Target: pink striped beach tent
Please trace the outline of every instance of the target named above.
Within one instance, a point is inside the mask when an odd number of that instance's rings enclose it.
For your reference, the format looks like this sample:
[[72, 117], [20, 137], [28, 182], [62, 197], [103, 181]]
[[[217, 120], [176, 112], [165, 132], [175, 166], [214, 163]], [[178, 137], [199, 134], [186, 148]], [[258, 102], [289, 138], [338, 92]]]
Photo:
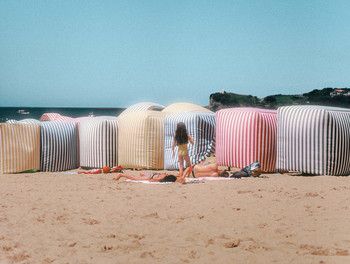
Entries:
[[216, 162], [220, 165], [239, 168], [243, 168], [251, 164], [258, 160], [263, 171], [270, 172], [276, 171], [277, 134], [277, 111], [255, 108], [230, 108], [219, 110], [216, 114]]
[[40, 170], [40, 124], [16, 123], [0, 123], [0, 174], [11, 173], [16, 173], [31, 170]]
[[75, 122], [77, 123], [82, 120], [87, 118], [89, 117], [83, 117], [75, 118], [59, 115], [61, 114], [55, 113], [45, 113], [40, 117], [40, 121], [48, 121], [65, 122]]
[[321, 106], [287, 106], [278, 108], [277, 168], [281, 169], [292, 170], [310, 174], [325, 175], [350, 175], [350, 109]]

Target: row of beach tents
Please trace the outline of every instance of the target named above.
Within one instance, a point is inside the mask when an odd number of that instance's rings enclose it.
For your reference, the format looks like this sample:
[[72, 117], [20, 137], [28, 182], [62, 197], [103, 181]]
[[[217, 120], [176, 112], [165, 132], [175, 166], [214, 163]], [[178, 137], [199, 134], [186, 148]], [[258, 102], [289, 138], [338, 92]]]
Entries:
[[218, 165], [240, 168], [245, 167], [258, 160], [264, 172], [273, 172], [277, 169], [296, 171], [319, 175], [350, 175], [350, 109], [319, 106], [287, 106], [272, 110], [253, 108], [231, 108], [219, 110], [215, 113], [198, 105], [186, 103], [178, 103], [167, 106], [147, 102], [134, 105], [128, 108], [117, 117], [109, 116], [73, 118], [54, 113], [46, 113], [38, 120], [29, 119], [18, 121], [12, 120], [0, 124], [0, 173], [16, 173], [30, 170], [51, 171], [64, 171], [79, 168], [98, 168], [120, 165], [124, 168], [167, 170], [178, 169], [177, 148], [175, 148], [175, 158], [173, 158], [171, 147], [178, 122], [185, 122], [189, 134], [194, 138], [195, 146], [189, 145], [189, 153], [192, 165], [204, 161], [208, 155], [215, 154]]

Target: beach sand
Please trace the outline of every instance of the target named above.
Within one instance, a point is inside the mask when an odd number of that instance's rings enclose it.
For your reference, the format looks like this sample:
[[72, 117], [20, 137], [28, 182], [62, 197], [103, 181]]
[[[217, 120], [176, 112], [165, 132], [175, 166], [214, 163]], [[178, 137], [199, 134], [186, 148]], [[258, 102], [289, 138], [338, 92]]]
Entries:
[[[350, 263], [350, 177], [334, 177], [328, 176], [306, 177], [290, 174], [264, 174], [262, 178], [253, 178], [209, 181], [182, 185], [178, 183], [164, 184], [149, 184], [129, 182], [122, 179], [117, 182], [112, 180], [115, 174], [101, 174], [95, 175], [60, 173], [39, 173], [29, 174], [14, 174], [0, 175], [0, 263], [218, 263]], [[141, 171], [127, 171], [137, 175]]]

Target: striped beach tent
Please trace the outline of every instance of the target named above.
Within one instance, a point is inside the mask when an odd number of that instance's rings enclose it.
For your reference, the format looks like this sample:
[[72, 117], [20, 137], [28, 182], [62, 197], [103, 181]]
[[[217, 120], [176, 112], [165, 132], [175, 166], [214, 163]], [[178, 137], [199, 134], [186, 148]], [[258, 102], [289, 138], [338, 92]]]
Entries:
[[164, 169], [164, 144], [163, 140], [164, 116], [161, 112], [152, 110], [144, 110], [142, 111], [135, 111], [120, 115], [118, 118], [119, 125], [118, 136], [118, 161], [120, 166], [127, 168]]
[[278, 108], [277, 168], [298, 171], [305, 173], [323, 175], [350, 175], [350, 109], [339, 108], [320, 106], [287, 106]]
[[40, 170], [53, 172], [56, 171], [62, 171], [74, 169], [78, 167], [78, 150], [77, 146], [78, 142], [77, 131], [77, 124], [74, 122], [59, 122], [47, 121], [41, 122], [34, 119], [25, 119], [20, 121], [10, 120], [9, 123], [26, 124], [40, 124], [40, 136], [41, 140], [40, 149]]
[[14, 123], [0, 123], [0, 174], [11, 173], [16, 173], [31, 170], [40, 170], [40, 124]]
[[77, 127], [76, 123], [72, 122], [41, 122], [40, 128], [41, 134], [41, 162], [40, 171], [48, 171], [52, 172], [57, 171], [63, 171], [78, 168], [78, 150], [77, 146], [78, 142], [77, 131]]
[[120, 115], [127, 114], [133, 112], [141, 111], [152, 110], [163, 110], [164, 108], [164, 106], [156, 103], [150, 102], [142, 102], [133, 105], [124, 110]]
[[220, 165], [239, 168], [243, 168], [251, 164], [258, 160], [263, 171], [271, 172], [276, 170], [277, 137], [277, 111], [254, 108], [230, 108], [219, 110], [216, 114], [216, 162]]
[[178, 146], [175, 147], [175, 158], [172, 157], [172, 145], [177, 125], [180, 122], [184, 122], [186, 126], [187, 131], [194, 141], [194, 147], [188, 142], [188, 151], [191, 163], [196, 164], [204, 160], [209, 155], [215, 151], [215, 113], [208, 111], [196, 111], [192, 112], [188, 112], [169, 114], [165, 115], [164, 126], [164, 169], [179, 169], [178, 152]]
[[198, 105], [190, 103], [184, 102], [182, 103], [175, 103], [168, 106], [162, 110], [163, 113], [168, 114], [172, 114], [190, 112], [203, 112], [214, 113], [208, 109]]
[[40, 117], [40, 121], [48, 121], [65, 122], [75, 122], [77, 123], [84, 119], [89, 118], [87, 117], [82, 117], [74, 118], [66, 116], [63, 116], [57, 113], [45, 113]]
[[118, 128], [118, 118], [111, 116], [103, 116], [99, 117], [93, 117], [84, 119], [80, 121], [79, 128], [80, 162], [80, 166], [83, 168], [102, 168], [106, 166], [112, 167], [117, 165], [117, 150]]

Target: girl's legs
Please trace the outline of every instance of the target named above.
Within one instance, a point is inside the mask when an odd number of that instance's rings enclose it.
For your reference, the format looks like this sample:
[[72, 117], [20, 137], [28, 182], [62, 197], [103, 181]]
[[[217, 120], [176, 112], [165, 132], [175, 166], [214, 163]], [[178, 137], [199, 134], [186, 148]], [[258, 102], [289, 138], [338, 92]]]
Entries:
[[184, 157], [183, 156], [179, 154], [178, 156], [179, 162], [179, 177], [183, 177], [184, 165], [183, 161]]
[[187, 167], [191, 167], [191, 163], [190, 158], [187, 152], [184, 156], [184, 158], [186, 162]]
[[122, 173], [118, 173], [116, 177], [115, 176], [114, 180], [118, 180], [122, 177], [132, 180], [139, 181], [144, 180], [148, 180], [150, 179], [150, 175], [135, 176], [130, 174]]

